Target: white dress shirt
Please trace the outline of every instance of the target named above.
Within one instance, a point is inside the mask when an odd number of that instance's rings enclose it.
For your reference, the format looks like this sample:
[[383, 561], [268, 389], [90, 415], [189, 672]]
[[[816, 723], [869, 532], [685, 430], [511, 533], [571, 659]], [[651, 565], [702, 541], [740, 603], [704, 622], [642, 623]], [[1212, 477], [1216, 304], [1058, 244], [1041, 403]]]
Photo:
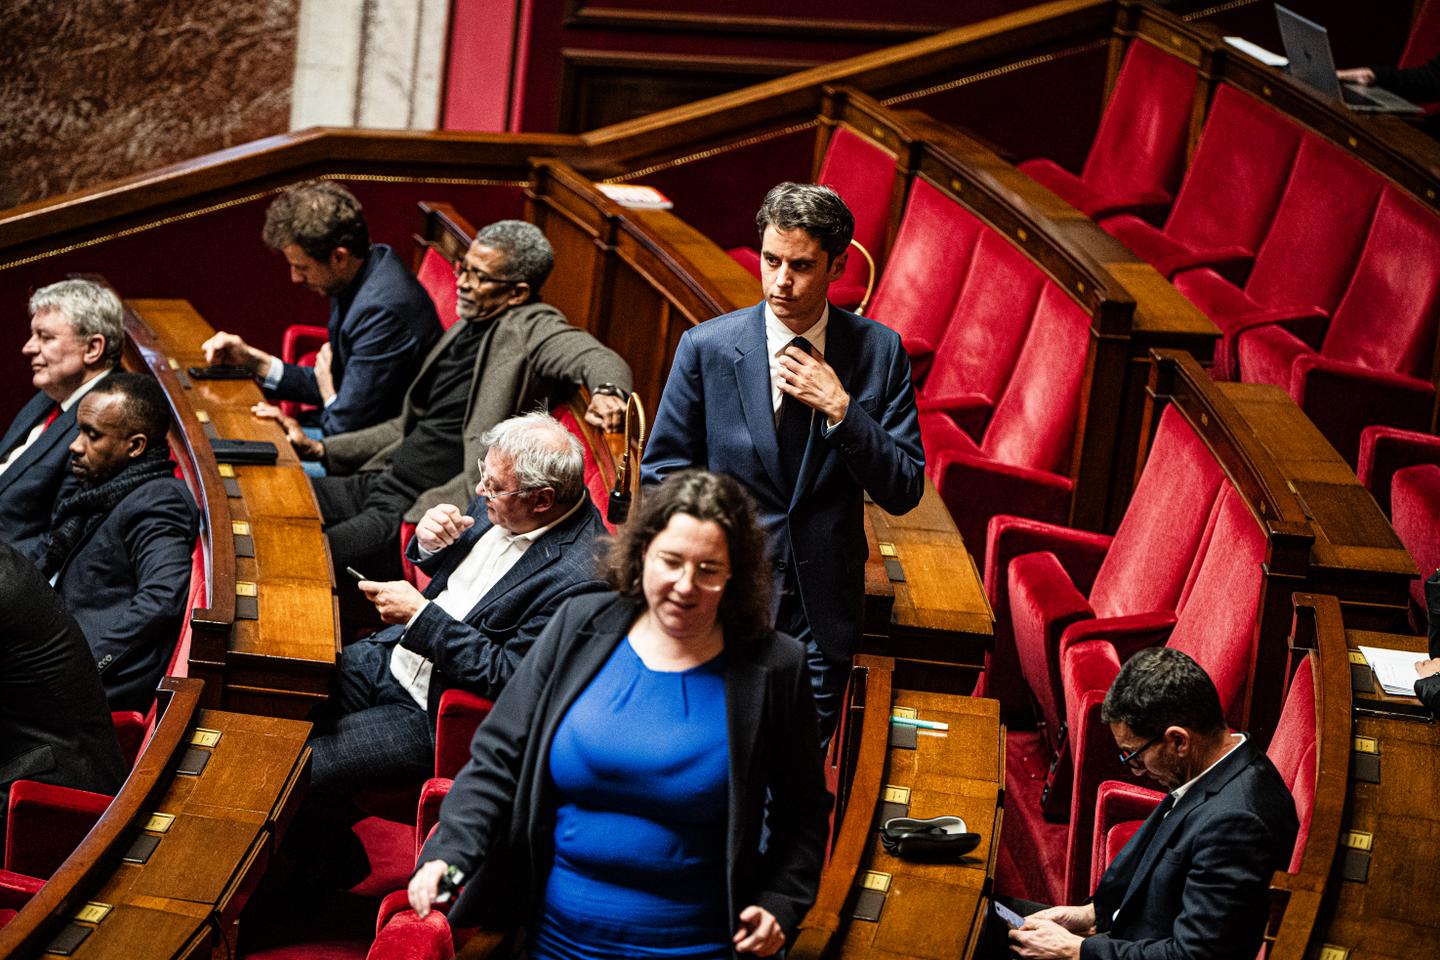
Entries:
[[[405, 625], [406, 631], [432, 602], [456, 621], [462, 620], [538, 539], [569, 517], [587, 501], [583, 495], [571, 509], [551, 523], [526, 533], [515, 534], [495, 524], [481, 536], [451, 574], [444, 589], [432, 600], [425, 600]], [[393, 649], [390, 665], [391, 672], [422, 709], [426, 708], [433, 663], [421, 654], [403, 646], [403, 638]], [[419, 548], [423, 558], [433, 555]]]
[[[781, 381], [779, 359], [784, 350], [796, 336], [804, 336], [815, 352], [824, 356], [829, 316], [829, 305], [827, 301], [819, 319], [803, 333], [797, 334], [787, 326], [774, 314], [767, 301], [763, 308], [771, 387], [772, 413], [778, 426], [779, 410], [784, 395], [780, 387]], [[843, 420], [830, 423], [827, 419], [822, 425], [822, 435], [828, 436]]]

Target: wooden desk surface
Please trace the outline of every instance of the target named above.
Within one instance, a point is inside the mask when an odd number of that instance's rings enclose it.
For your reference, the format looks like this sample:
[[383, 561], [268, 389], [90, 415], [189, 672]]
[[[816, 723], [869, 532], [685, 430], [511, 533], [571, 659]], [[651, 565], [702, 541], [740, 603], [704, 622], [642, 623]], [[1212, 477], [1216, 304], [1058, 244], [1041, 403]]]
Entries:
[[[868, 682], [866, 697], [877, 696], [876, 706], [865, 711], [858, 760], [840, 833], [815, 906], [801, 926], [792, 957], [961, 958], [972, 956], [979, 936], [999, 844], [1004, 768], [1004, 734], [997, 701], [917, 689], [905, 685], [923, 676], [921, 670], [883, 657], [857, 656], [856, 667], [890, 674], [880, 684]], [[903, 860], [886, 852], [878, 834], [879, 819], [889, 814], [925, 818], [943, 815], [961, 816], [970, 830], [982, 835], [981, 846], [955, 864], [936, 864]], [[921, 719], [949, 723], [949, 731], [918, 731], [915, 750], [887, 744], [892, 709], [913, 708]], [[854, 898], [860, 888], [887, 883], [874, 877], [878, 873], [889, 877], [884, 903], [875, 922], [853, 918]], [[905, 801], [905, 811], [884, 809], [881, 801]], [[853, 843], [862, 844], [857, 863]]]
[[[922, 501], [913, 511], [902, 516], [891, 515], [872, 502], [865, 505], [870, 554], [867, 565], [867, 627], [862, 650], [878, 655], [980, 668], [993, 642], [994, 617], [976, 565], [937, 491], [927, 477]], [[905, 579], [894, 582], [886, 572], [887, 553], [898, 565]]]
[[[223, 510], [207, 510], [207, 526], [217, 549], [234, 549], [234, 583], [227, 587], [242, 597], [253, 588], [258, 616], [237, 615], [232, 625], [214, 625], [226, 631], [223, 661], [201, 641], [192, 646], [191, 674], [207, 680], [206, 704], [282, 716], [303, 716], [325, 696], [339, 649], [333, 575], [317, 505], [303, 469], [277, 424], [253, 417], [249, 408], [263, 399], [258, 384], [250, 380], [195, 380], [184, 373], [189, 366], [205, 366], [201, 345], [215, 330], [184, 300], [131, 300], [126, 303], [145, 327], [131, 336], [146, 362], [158, 373], [183, 426], [203, 434], [189, 437], [197, 456], [209, 456], [208, 437], [264, 440], [275, 444], [279, 455], [275, 465], [219, 465], [228, 489]], [[196, 623], [197, 636], [205, 627]]]
[[[78, 958], [151, 958], [210, 955], [254, 888], [300, 798], [308, 771], [308, 722], [200, 709], [186, 726], [174, 750], [157, 757], [150, 750], [166, 751], [158, 734], [99, 826], [55, 876], [72, 888], [63, 894], [48, 887], [0, 935], [0, 956], [52, 956], [46, 948], [76, 912], [72, 907], [50, 910], [58, 904], [99, 904], [104, 912], [70, 924], [89, 932], [73, 955]], [[143, 864], [121, 861], [134, 842], [146, 837], [159, 841]], [[205, 757], [204, 767], [195, 776], [177, 772], [187, 749]], [[219, 738], [196, 742], [197, 731], [210, 731]], [[196, 681], [166, 680], [174, 690]], [[149, 791], [149, 796], [127, 797], [131, 791]], [[73, 869], [72, 860], [95, 864]]]

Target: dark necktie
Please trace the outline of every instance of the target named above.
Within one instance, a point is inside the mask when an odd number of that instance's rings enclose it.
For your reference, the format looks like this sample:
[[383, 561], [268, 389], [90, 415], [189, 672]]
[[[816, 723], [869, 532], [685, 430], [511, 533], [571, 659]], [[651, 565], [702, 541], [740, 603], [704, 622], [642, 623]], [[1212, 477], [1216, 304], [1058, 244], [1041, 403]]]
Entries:
[[[800, 467], [809, 437], [813, 410], [799, 400], [787, 394], [782, 394], [777, 427], [777, 439], [781, 466], [788, 488], [793, 490], [799, 475]], [[806, 338], [797, 336], [786, 346], [792, 346], [811, 354], [812, 346]]]

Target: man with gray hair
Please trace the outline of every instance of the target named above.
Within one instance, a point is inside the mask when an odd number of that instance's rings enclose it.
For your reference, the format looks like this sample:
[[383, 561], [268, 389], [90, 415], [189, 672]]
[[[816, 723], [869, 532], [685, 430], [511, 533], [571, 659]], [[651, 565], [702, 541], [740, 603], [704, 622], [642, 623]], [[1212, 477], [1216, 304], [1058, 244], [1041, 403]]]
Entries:
[[123, 346], [123, 311], [119, 298], [107, 287], [88, 280], [64, 280], [37, 290], [29, 300], [30, 336], [22, 350], [32, 369], [32, 382], [39, 392], [18, 413], [0, 441], [0, 539], [34, 560], [38, 560], [54, 507], [64, 489], [68, 492], [76, 485], [69, 471], [69, 446], [77, 434], [76, 407], [82, 397], [118, 363]]
[[318, 717], [312, 740], [311, 790], [316, 804], [348, 807], [348, 798], [359, 788], [420, 781], [431, 775], [434, 762], [433, 731], [440, 693], [455, 686], [492, 699], [498, 695], [556, 609], [567, 597], [603, 589], [596, 562], [595, 542], [606, 530], [584, 487], [582, 446], [562, 424], [544, 412], [502, 420], [479, 439], [485, 449], [474, 499], [465, 511], [448, 502], [427, 509], [409, 547], [409, 557], [433, 578], [422, 593], [405, 580], [359, 583], [389, 627], [371, 637], [348, 645], [342, 654], [336, 693]]
[[[538, 291], [554, 263], [550, 245], [538, 227], [522, 221], [499, 221], [480, 230], [456, 275], [460, 321], [444, 334], [426, 358], [407, 393], [399, 416], [367, 429], [314, 440], [287, 424], [287, 435], [303, 459], [324, 459], [329, 476], [312, 479], [337, 571], [351, 565], [376, 579], [397, 579], [399, 574], [398, 536], [402, 518], [416, 523], [436, 504], [464, 502], [481, 478], [478, 465], [486, 447], [482, 438], [493, 425], [524, 410], [549, 407], [583, 384], [595, 394], [586, 419], [608, 429], [618, 429], [631, 384], [630, 370], [622, 359], [586, 332], [569, 324], [558, 310], [538, 300]], [[364, 616], [353, 595], [342, 594], [343, 612]]]

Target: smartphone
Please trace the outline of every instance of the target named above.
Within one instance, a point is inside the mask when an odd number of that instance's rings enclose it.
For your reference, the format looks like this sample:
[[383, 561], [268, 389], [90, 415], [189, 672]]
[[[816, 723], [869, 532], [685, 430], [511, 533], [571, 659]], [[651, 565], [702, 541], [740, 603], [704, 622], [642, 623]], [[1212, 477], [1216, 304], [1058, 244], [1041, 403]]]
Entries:
[[1025, 920], [1017, 913], [1003, 904], [996, 901], [992, 901], [992, 908], [995, 914], [1012, 929], [1018, 929], [1024, 926]]
[[228, 364], [206, 366], [188, 366], [187, 371], [190, 376], [195, 379], [237, 380], [252, 379], [253, 375], [249, 368], [240, 365]]
[[369, 580], [371, 579], [350, 566], [346, 566], [346, 571], [357, 581]]

